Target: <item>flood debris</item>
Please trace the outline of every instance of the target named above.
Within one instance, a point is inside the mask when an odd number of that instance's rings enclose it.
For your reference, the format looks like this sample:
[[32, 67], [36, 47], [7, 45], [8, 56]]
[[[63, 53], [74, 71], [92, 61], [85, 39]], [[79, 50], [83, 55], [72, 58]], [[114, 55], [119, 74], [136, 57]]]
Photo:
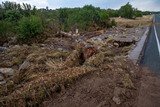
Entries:
[[[136, 43], [136, 42], [133, 38], [127, 37], [129, 38], [123, 37], [117, 37], [119, 38], [115, 38], [113, 39], [115, 47], [116, 46], [121, 47], [129, 46]], [[115, 45], [115, 44], [116, 44], [117, 45]]]
[[[102, 85], [96, 81], [103, 81], [106, 85], [107, 90], [105, 94], [110, 98], [103, 103], [98, 102], [102, 104], [107, 103], [108, 105], [112, 104], [120, 105], [125, 103], [123, 102], [127, 99], [125, 95], [127, 91], [128, 92], [132, 92], [132, 88], [137, 87], [136, 78], [132, 75], [138, 75], [134, 72], [139, 71], [134, 67], [128, 67], [133, 64], [125, 58], [128, 52], [136, 42], [135, 37], [129, 35], [141, 35], [141, 32], [135, 33], [143, 29], [135, 28], [130, 28], [131, 30], [124, 28], [113, 28], [106, 31], [87, 32], [74, 35], [73, 33], [60, 32], [56, 35], [50, 36], [42, 43], [38, 44], [24, 45], [10, 45], [7, 49], [0, 53], [0, 68], [8, 68], [4, 70], [10, 70], [9, 73], [13, 73], [11, 78], [0, 75], [0, 106], [25, 106], [23, 105], [31, 106], [35, 106], [41, 104], [48, 98], [53, 97], [50, 95], [60, 93], [64, 89], [68, 87], [75, 81], [78, 79], [93, 73], [98, 79], [91, 84], [97, 82], [97, 84], [95, 84], [103, 89]], [[131, 76], [130, 71], [134, 71]], [[122, 92], [124, 88], [125, 92]], [[88, 89], [87, 92], [91, 92]], [[102, 79], [103, 75], [105, 78]], [[130, 99], [126, 101], [131, 101]], [[99, 96], [103, 96], [98, 94]], [[133, 95], [133, 99], [135, 98]], [[13, 70], [14, 72], [10, 71]]]

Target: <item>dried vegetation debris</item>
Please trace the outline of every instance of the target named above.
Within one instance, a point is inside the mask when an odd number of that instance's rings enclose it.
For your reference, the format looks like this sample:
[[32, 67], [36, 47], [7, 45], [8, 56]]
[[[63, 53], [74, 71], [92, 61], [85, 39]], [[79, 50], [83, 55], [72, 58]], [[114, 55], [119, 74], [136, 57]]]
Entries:
[[[119, 90], [114, 87], [126, 89], [130, 91], [134, 88], [136, 88], [137, 78], [136, 80], [137, 74], [135, 72], [139, 70], [135, 67], [131, 67], [131, 65], [125, 56], [132, 47], [133, 43], [121, 46], [121, 43], [115, 43], [116, 39], [114, 38], [119, 35], [123, 35], [123, 37], [127, 38], [131, 32], [136, 35], [138, 35], [134, 33], [141, 29], [133, 28], [130, 32], [128, 29], [114, 28], [114, 30], [107, 31], [106, 33], [102, 34], [102, 31], [83, 34], [83, 36], [75, 36], [57, 35], [53, 37], [48, 38], [43, 44], [35, 44], [30, 46], [26, 45], [18, 46], [20, 45], [12, 46], [10, 47], [0, 54], [0, 58], [3, 62], [0, 62], [0, 68], [12, 68], [15, 73], [12, 77], [8, 78], [1, 78], [7, 82], [0, 86], [0, 106], [34, 106], [40, 106], [47, 98], [51, 98], [53, 94], [61, 91], [63, 87], [67, 87], [71, 83], [78, 78], [94, 71], [101, 73], [107, 73], [109, 79], [115, 79], [111, 84], [112, 90]], [[113, 96], [108, 96], [114, 101], [118, 104], [122, 103], [126, 99], [125, 94], [121, 99], [121, 93], [117, 95]], [[135, 73], [131, 73], [132, 70]], [[137, 29], [137, 31], [134, 30]]]
[[[30, 51], [25, 53], [27, 54], [23, 54], [26, 51], [21, 51], [22, 48], [15, 49], [16, 51], [21, 52], [23, 53], [19, 53], [15, 54], [13, 50], [13, 54], [7, 54], [10, 55], [18, 55], [26, 55], [21, 63], [19, 68], [15, 68], [17, 74], [13, 76], [13, 77], [6, 81], [6, 85], [0, 87], [1, 91], [0, 98], [0, 105], [5, 106], [9, 106], [13, 105], [18, 106], [22, 106], [26, 105], [29, 106], [33, 106], [41, 104], [46, 98], [50, 98], [52, 94], [56, 93], [60, 91], [62, 87], [67, 87], [68, 84], [72, 83], [72, 81], [83, 76], [88, 73], [90, 73], [94, 71], [105, 70], [103, 71], [108, 70], [115, 73], [119, 71], [123, 73], [121, 75], [125, 72], [122, 71], [130, 72], [129, 67], [125, 68], [126, 61], [123, 66], [123, 61], [120, 56], [119, 60], [115, 54], [118, 48], [116, 50], [116, 46], [113, 50], [111, 46], [111, 48], [107, 48], [107, 44], [98, 49], [96, 47], [92, 46], [87, 46], [83, 44], [79, 44], [72, 52], [55, 50], [52, 50], [40, 47], [34, 48], [29, 47], [31, 46], [26, 46], [26, 50]], [[133, 82], [127, 78], [127, 82], [123, 82], [126, 83], [126, 88]], [[119, 50], [119, 54], [120, 52], [122, 50]], [[121, 77], [123, 78], [123, 76], [120, 76]]]
[[[113, 62], [104, 61], [104, 63], [103, 63], [97, 67], [94, 68], [96, 68], [95, 72], [91, 72], [91, 75], [87, 76], [87, 75], [78, 82], [76, 84], [72, 85], [70, 89], [61, 94], [57, 97], [53, 97], [55, 98], [49, 101], [52, 101], [46, 104], [48, 105], [49, 103], [49, 107], [54, 106], [69, 107], [69, 105], [76, 106], [85, 106], [87, 103], [89, 107], [90, 105], [97, 106], [101, 104], [103, 102], [104, 105], [117, 106], [124, 106], [122, 107], [128, 106], [132, 106], [138, 93], [137, 92], [139, 85], [138, 81], [140, 80], [139, 69], [138, 67], [131, 67], [132, 63], [125, 59], [121, 57], [114, 57], [116, 58], [112, 58]], [[132, 86], [133, 84], [135, 88], [129, 87], [128, 86]], [[129, 75], [126, 80], [125, 75]], [[127, 87], [126, 86], [124, 83], [127, 83]]]
[[[19, 88], [15, 87], [15, 88], [18, 88], [11, 93], [4, 97], [1, 97], [1, 102], [0, 100], [2, 106], [8, 106], [8, 107], [12, 105], [17, 106], [25, 106], [23, 105], [31, 106], [40, 105], [44, 99], [50, 97], [51, 94], [61, 90], [61, 84], [66, 87], [75, 79], [85, 74], [94, 70], [93, 68], [89, 67], [73, 67], [75, 68], [70, 68], [66, 70], [62, 70], [61, 72], [50, 72], [44, 75], [40, 75], [35, 79], [34, 80], [27, 83], [21, 84], [23, 85]], [[8, 87], [4, 87], [7, 88], [8, 90]], [[2, 86], [1, 88], [3, 88]], [[21, 102], [22, 101], [24, 102]]]

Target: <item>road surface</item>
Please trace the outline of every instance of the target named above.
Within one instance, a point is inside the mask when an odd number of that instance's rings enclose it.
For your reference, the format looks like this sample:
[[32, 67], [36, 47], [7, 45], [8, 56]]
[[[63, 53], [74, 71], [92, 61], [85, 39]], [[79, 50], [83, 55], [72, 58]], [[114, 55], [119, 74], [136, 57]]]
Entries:
[[148, 41], [146, 45], [146, 49], [145, 50], [144, 55], [141, 61], [141, 65], [148, 68], [153, 71], [157, 73], [160, 73], [160, 15], [158, 14], [157, 13], [154, 17], [154, 23], [151, 28], [151, 33], [149, 35]]

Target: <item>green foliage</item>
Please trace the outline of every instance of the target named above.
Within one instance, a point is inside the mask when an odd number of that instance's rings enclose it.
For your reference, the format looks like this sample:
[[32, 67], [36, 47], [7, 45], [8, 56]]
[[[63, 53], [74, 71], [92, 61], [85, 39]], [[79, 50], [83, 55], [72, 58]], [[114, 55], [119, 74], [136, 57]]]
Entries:
[[68, 30], [79, 28], [77, 29], [83, 30], [81, 31], [87, 30], [91, 27], [95, 27], [98, 26], [102, 28], [104, 28], [108, 27], [110, 23], [109, 24], [110, 19], [109, 21], [109, 16], [106, 10], [103, 10], [99, 8], [97, 8], [91, 5], [87, 5], [82, 8], [72, 8], [74, 9], [69, 8], [65, 8], [61, 9], [58, 10], [59, 14], [59, 20], [61, 27], [61, 29], [65, 31], [70, 31]]
[[36, 16], [32, 16], [28, 17], [23, 17], [19, 22], [19, 34], [20, 32], [19, 38], [24, 39], [28, 39], [34, 37], [35, 37], [42, 32], [43, 32], [43, 26], [41, 18], [40, 18]]
[[67, 28], [67, 24], [68, 14], [69, 16], [67, 8], [62, 8], [64, 9], [59, 9], [59, 22], [62, 30], [66, 30]]
[[152, 14], [152, 12], [146, 11], [142, 12], [143, 15], [148, 15]]
[[127, 4], [123, 6], [119, 9], [120, 15], [121, 17], [131, 19], [134, 17], [134, 9], [131, 4], [127, 3]]
[[119, 11], [117, 10], [111, 9], [107, 9], [107, 14], [108, 12], [109, 17], [119, 17]]
[[9, 32], [11, 32], [12, 28], [12, 24], [10, 22], [4, 21], [0, 21], [0, 37], [2, 38], [7, 37]]
[[135, 17], [142, 17], [143, 15], [143, 13], [139, 10], [135, 9], [134, 13], [135, 11]]
[[[14, 2], [5, 1], [7, 2], [2, 2], [2, 4], [0, 4], [0, 25], [2, 25], [0, 29], [1, 30], [0, 34], [2, 35], [6, 35], [10, 32], [8, 31], [14, 32], [15, 35], [20, 35], [17, 37], [24, 39], [28, 39], [34, 37], [35, 37], [42, 32], [43, 32], [43, 27], [50, 29], [53, 29], [67, 31], [75, 31], [78, 27], [79, 31], [90, 31], [98, 29], [108, 28], [109, 27], [116, 26], [116, 24], [115, 20], [110, 20], [110, 17], [117, 17], [121, 16], [125, 18], [129, 18], [131, 19], [137, 17], [142, 17], [142, 12], [138, 10], [133, 8], [131, 4], [128, 3], [120, 8], [119, 10], [107, 9], [108, 10], [98, 8], [91, 5], [87, 5], [81, 8], [62, 8], [54, 10], [50, 10], [47, 6], [46, 9], [36, 9], [35, 5], [33, 8], [30, 4], [24, 4], [26, 3], [20, 4], [18, 4]], [[144, 12], [143, 14], [150, 14], [150, 12]], [[15, 27], [10, 27], [10, 26], [14, 26]]]
[[6, 11], [4, 15], [5, 19], [6, 20], [10, 22], [18, 22], [19, 20], [22, 16], [19, 11], [13, 10], [9, 10], [7, 11]]
[[117, 24], [115, 20], [113, 18], [111, 21], [111, 26], [117, 26]]
[[141, 11], [137, 9], [133, 8], [131, 4], [127, 3], [126, 5], [122, 6], [119, 10], [119, 16], [123, 17], [124, 18], [133, 19], [137, 17], [142, 17], [143, 15], [142, 11]]

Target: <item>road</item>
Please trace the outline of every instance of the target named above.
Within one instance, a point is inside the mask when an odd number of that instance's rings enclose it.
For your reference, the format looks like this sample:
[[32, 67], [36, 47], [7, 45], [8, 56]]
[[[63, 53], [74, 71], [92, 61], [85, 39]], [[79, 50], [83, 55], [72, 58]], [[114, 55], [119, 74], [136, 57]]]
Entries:
[[146, 49], [145, 50], [144, 55], [141, 61], [141, 65], [148, 68], [156, 73], [160, 73], [160, 15], [158, 14], [157, 13], [154, 17], [154, 22], [156, 22], [152, 25], [151, 29], [151, 33], [149, 35], [148, 41], [146, 45]]

